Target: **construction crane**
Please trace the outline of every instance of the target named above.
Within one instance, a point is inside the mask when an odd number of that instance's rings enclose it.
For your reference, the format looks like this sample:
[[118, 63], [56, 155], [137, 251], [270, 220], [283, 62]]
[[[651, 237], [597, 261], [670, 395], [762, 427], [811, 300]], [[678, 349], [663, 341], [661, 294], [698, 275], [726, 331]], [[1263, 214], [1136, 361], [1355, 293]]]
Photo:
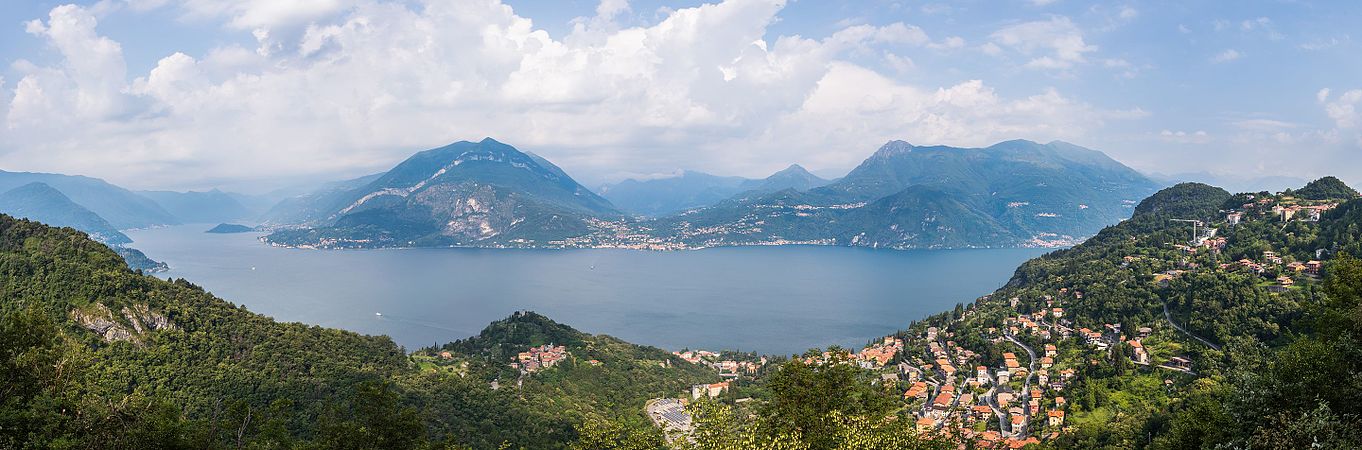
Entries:
[[1203, 222], [1199, 220], [1189, 219], [1171, 219], [1172, 221], [1179, 222], [1186, 222], [1191, 223], [1193, 227], [1192, 234], [1192, 238], [1189, 242], [1195, 244], [1199, 236], [1198, 231], [1198, 227], [1204, 226]]

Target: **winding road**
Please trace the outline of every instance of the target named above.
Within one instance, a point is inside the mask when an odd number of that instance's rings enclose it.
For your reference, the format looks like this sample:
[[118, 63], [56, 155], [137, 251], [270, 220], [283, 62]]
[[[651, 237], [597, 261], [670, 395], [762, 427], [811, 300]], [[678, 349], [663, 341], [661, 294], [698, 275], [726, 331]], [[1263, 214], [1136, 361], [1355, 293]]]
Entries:
[[1221, 347], [1207, 340], [1188, 331], [1171, 319], [1166, 302], [1163, 305], [1163, 313], [1167, 321], [1176, 329], [1186, 335], [1216, 350], [1221, 350]]

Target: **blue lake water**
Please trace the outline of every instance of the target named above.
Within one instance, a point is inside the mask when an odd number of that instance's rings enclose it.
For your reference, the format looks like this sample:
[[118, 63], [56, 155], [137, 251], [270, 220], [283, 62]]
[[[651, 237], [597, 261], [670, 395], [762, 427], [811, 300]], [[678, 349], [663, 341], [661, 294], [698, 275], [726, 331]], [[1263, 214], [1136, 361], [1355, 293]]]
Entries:
[[1042, 249], [993, 249], [902, 251], [810, 246], [720, 248], [695, 251], [440, 249], [316, 250], [272, 248], [257, 241], [259, 233], [205, 234], [210, 225], [187, 225], [127, 232], [146, 255], [172, 266], [162, 277], [184, 278], [229, 301], [278, 319], [390, 336], [409, 350], [474, 335], [490, 322], [527, 308], [587, 332], [609, 334], [633, 342], [666, 348], [736, 349], [786, 355], [832, 344], [855, 346], [906, 327], [908, 323], [989, 293], [1006, 281], [1021, 262], [1047, 252]]

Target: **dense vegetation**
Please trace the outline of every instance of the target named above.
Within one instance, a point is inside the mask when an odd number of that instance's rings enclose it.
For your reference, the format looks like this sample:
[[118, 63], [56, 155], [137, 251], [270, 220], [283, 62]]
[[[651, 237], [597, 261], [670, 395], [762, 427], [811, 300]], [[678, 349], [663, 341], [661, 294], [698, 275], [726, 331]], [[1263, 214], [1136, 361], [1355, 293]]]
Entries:
[[[550, 370], [527, 378], [523, 390], [504, 379], [500, 389], [492, 389], [487, 380], [496, 374], [429, 364], [426, 359], [407, 355], [388, 339], [294, 323], [279, 323], [220, 300], [184, 280], [164, 281], [129, 270], [115, 252], [75, 231], [0, 216], [0, 384], [0, 448], [202, 448], [225, 447], [276, 448], [411, 448], [426, 445], [545, 448], [561, 447], [575, 438], [574, 425], [586, 418], [642, 417], [639, 406], [648, 396], [679, 393], [702, 376], [693, 368], [635, 367], [645, 361], [628, 359], [637, 355], [662, 360], [671, 355], [601, 336], [586, 336], [535, 315], [521, 315], [488, 328], [495, 331], [526, 320], [550, 326], [554, 333], [575, 334], [579, 342], [600, 344], [598, 356], [605, 365]], [[128, 332], [126, 339], [110, 339], [83, 326], [77, 316], [101, 318]], [[164, 317], [169, 325], [153, 330], [149, 317]], [[643, 386], [633, 383], [642, 373], [655, 378]], [[555, 377], [582, 381], [581, 385], [556, 382]], [[127, 316], [128, 311], [148, 311], [138, 317]], [[459, 357], [477, 361], [482, 354]]]
[[[842, 349], [816, 350], [765, 369], [754, 381], [726, 395], [689, 405], [696, 424], [688, 438], [669, 442], [639, 411], [645, 399], [681, 394], [690, 384], [716, 381], [714, 373], [656, 348], [635, 346], [608, 336], [586, 334], [528, 311], [494, 323], [477, 336], [408, 354], [385, 338], [271, 320], [216, 298], [184, 280], [164, 281], [129, 270], [115, 252], [77, 232], [0, 215], [0, 448], [417, 448], [421, 447], [631, 449], [657, 448], [734, 449], [954, 448], [977, 443], [949, 430], [918, 432], [897, 385], [849, 363]], [[1362, 261], [1351, 256], [1362, 244], [1362, 199], [1343, 197], [1317, 220], [1282, 220], [1273, 207], [1319, 205], [1287, 193], [1231, 194], [1209, 186], [1185, 183], [1165, 190], [1137, 205], [1135, 216], [1068, 250], [1057, 251], [1023, 264], [1009, 283], [990, 296], [916, 323], [899, 336], [910, 339], [929, 326], [951, 328], [960, 346], [977, 350], [990, 366], [1002, 359], [984, 330], [1003, 327], [1008, 315], [1040, 311], [1062, 294], [1066, 318], [1077, 324], [1113, 324], [1169, 330], [1145, 341], [1159, 357], [1175, 354], [1190, 357], [1197, 371], [1175, 375], [1131, 364], [1126, 346], [1099, 357], [1083, 354], [1075, 382], [1064, 391], [1072, 401], [1070, 426], [1040, 446], [1068, 448], [1362, 448], [1362, 289]], [[509, 365], [523, 351], [547, 344], [562, 345], [567, 357], [552, 367], [526, 371]], [[1219, 251], [1205, 251], [1206, 230], [1194, 236], [1191, 223], [1172, 220], [1201, 220], [1225, 239]], [[1322, 276], [1285, 272], [1285, 264], [1323, 259]], [[1240, 260], [1263, 260], [1266, 251], [1283, 260], [1257, 272], [1239, 269]], [[1241, 223], [1229, 224], [1223, 212], [1252, 203]], [[1071, 341], [1059, 341], [1060, 359], [1080, 351]], [[1274, 284], [1279, 273], [1301, 280], [1293, 287]], [[1187, 337], [1165, 328], [1169, 321], [1186, 327]]]

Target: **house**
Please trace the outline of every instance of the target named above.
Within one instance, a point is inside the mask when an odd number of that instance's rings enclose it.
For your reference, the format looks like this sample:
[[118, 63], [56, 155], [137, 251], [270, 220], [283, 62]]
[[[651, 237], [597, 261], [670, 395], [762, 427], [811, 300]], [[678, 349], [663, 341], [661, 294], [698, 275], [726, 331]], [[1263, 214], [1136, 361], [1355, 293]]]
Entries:
[[997, 383], [1001, 384], [1005, 384], [1009, 382], [1010, 378], [1010, 371], [1006, 370], [1000, 370], [996, 372]]
[[950, 407], [954, 401], [954, 397], [948, 392], [942, 392], [933, 400], [932, 405], [933, 409], [940, 411], [944, 411], [950, 408]]
[[1019, 433], [1023, 427], [1025, 427], [1027, 422], [1025, 415], [1019, 414], [1015, 414], [1017, 415], [1012, 415], [1011, 420], [1012, 429], [1013, 433]]
[[1054, 365], [1054, 361], [1052, 357], [1043, 357], [1041, 360], [1041, 364], [1042, 368], [1049, 368], [1053, 366]]
[[1128, 342], [1134, 350], [1134, 362], [1141, 364], [1148, 364], [1149, 360], [1149, 355], [1139, 340], [1132, 340]]
[[904, 396], [905, 400], [922, 399], [927, 397], [928, 393], [928, 387], [926, 383], [921, 381], [918, 381], [913, 383], [907, 391], [905, 391]]
[[701, 384], [693, 385], [691, 391], [692, 399], [698, 399], [702, 397], [716, 398], [729, 389], [729, 382], [724, 382], [709, 384]]
[[1057, 427], [1062, 426], [1064, 422], [1065, 412], [1062, 410], [1051, 410], [1047, 412], [1048, 426], [1053, 427]]
[[1320, 274], [1322, 267], [1322, 263], [1316, 260], [1312, 260], [1305, 263], [1305, 272], [1309, 274], [1318, 276]]
[[443, 351], [439, 353], [440, 358], [448, 360], [453, 358], [452, 354], [448, 351]]
[[1226, 215], [1226, 224], [1231, 226], [1241, 223], [1243, 216], [1243, 212], [1231, 212]]
[[1185, 358], [1179, 357], [1171, 357], [1168, 362], [1167, 365], [1176, 369], [1189, 370], [1191, 369], [1191, 361]]
[[1283, 262], [1282, 258], [1272, 251], [1263, 251], [1263, 260], [1268, 263], [1278, 265], [1282, 264]]
[[982, 380], [986, 380], [988, 377], [988, 367], [980, 365], [976, 367], [976, 377]]
[[1140, 327], [1137, 331], [1140, 338], [1144, 338], [1150, 336], [1152, 333], [1152, 328], [1148, 327]]
[[925, 416], [920, 418], [916, 422], [916, 426], [919, 431], [929, 431], [935, 429], [937, 423], [935, 419]]

